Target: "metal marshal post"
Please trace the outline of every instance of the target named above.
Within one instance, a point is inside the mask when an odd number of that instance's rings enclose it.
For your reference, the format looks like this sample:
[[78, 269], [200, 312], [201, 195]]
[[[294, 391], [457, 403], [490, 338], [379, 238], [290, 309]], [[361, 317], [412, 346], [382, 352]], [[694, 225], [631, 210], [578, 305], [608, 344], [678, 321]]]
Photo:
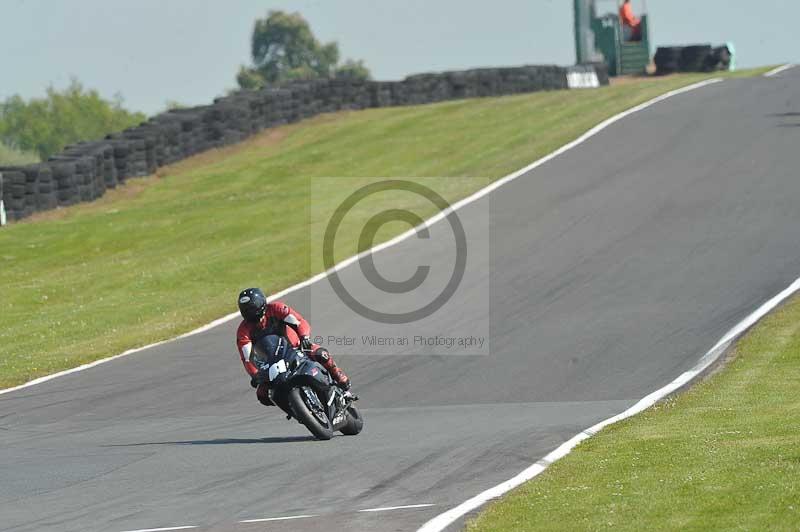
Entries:
[[[625, 29], [620, 19], [619, 11], [622, 4], [621, 0], [574, 0], [574, 27], [577, 64], [593, 62], [603, 62], [607, 64], [610, 76], [629, 75], [637, 75], [645, 73], [650, 61], [649, 19], [646, 0], [638, 0], [636, 12], [640, 19], [640, 36], [636, 41], [625, 37]], [[602, 15], [598, 14], [598, 9], [606, 12]]]
[[595, 50], [594, 35], [592, 31], [591, 24], [595, 14], [594, 4], [593, 0], [574, 0], [574, 28], [576, 51], [576, 64], [586, 63], [598, 60], [598, 55]]

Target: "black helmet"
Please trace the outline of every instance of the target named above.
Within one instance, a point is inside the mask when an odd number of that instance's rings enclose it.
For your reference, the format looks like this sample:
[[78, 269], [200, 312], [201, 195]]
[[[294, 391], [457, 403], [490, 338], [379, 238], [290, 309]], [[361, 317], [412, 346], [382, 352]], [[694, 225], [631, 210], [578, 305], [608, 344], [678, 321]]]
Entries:
[[265, 296], [261, 289], [257, 288], [249, 288], [240, 292], [238, 299], [238, 306], [243, 319], [248, 322], [257, 323], [263, 318], [266, 310], [267, 301]]

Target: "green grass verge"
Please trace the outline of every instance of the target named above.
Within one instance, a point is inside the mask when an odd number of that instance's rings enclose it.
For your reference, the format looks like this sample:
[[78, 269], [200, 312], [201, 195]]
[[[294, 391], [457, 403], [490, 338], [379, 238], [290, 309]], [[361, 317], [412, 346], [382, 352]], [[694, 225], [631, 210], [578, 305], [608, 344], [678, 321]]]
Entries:
[[703, 530], [800, 530], [800, 299], [796, 299], [757, 325], [735, 348], [733, 361], [717, 375], [634, 417], [604, 429], [539, 476], [492, 505], [468, 526], [468, 532], [546, 530]]
[[[451, 202], [567, 143], [603, 119], [664, 92], [709, 77], [704, 75], [682, 75], [665, 78], [634, 80], [618, 86], [586, 91], [562, 91], [328, 115], [274, 130], [235, 147], [202, 155], [160, 172], [158, 177], [136, 180], [96, 202], [50, 213], [0, 230], [0, 389], [184, 332], [235, 310], [235, 296], [243, 286], [258, 285], [273, 292], [304, 279], [322, 267], [311, 259], [312, 212], [329, 209], [342, 197], [338, 179], [313, 179], [328, 176], [369, 180], [373, 176], [413, 178], [473, 176], [481, 179], [429, 180]], [[353, 255], [365, 212], [354, 211], [354, 219], [337, 234], [337, 258]], [[394, 205], [429, 217], [434, 208], [422, 200]], [[402, 228], [386, 226], [382, 238]]]

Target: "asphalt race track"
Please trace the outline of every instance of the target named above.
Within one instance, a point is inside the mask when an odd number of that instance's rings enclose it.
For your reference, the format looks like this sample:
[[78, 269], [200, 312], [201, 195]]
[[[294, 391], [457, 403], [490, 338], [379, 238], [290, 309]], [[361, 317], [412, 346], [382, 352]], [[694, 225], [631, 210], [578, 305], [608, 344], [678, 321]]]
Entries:
[[[800, 68], [769, 78], [730, 80], [675, 97], [618, 122], [584, 144], [458, 211], [467, 232], [490, 219], [487, 253], [473, 254], [468, 280], [443, 311], [419, 327], [427, 333], [468, 334], [482, 323], [491, 336], [487, 354], [467, 356], [406, 354], [398, 347], [394, 356], [339, 356], [361, 395], [366, 427], [361, 436], [312, 441], [305, 428], [258, 404], [232, 346], [235, 323], [0, 397], [0, 529], [7, 531], [122, 531], [197, 525], [198, 530], [326, 530], [328, 526], [354, 530], [414, 530], [435, 515], [512, 476], [584, 428], [621, 411], [692, 366], [730, 327], [800, 276]], [[376, 255], [379, 271], [396, 268], [401, 279], [404, 264], [444, 261], [452, 235], [446, 222], [433, 225], [429, 241], [411, 238]], [[325, 281], [285, 298], [307, 312], [316, 334], [338, 334], [352, 318]], [[238, 523], [243, 520], [312, 515], [294, 520]], [[435, 505], [364, 513], [359, 510], [422, 504]], [[352, 265], [341, 276], [361, 275]]]

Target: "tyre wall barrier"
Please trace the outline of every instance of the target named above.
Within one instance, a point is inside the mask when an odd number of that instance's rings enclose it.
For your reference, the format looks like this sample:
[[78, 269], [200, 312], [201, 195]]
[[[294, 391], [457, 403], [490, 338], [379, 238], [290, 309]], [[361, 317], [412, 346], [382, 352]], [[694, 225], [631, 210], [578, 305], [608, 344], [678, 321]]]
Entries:
[[733, 54], [727, 45], [713, 47], [709, 44], [701, 45], [661, 47], [657, 49], [654, 59], [657, 74], [664, 75], [679, 72], [709, 72], [721, 70], [729, 70], [732, 63]]
[[45, 162], [21, 167], [0, 167], [4, 182], [0, 194], [9, 220], [19, 220], [36, 212], [93, 200], [130, 178], [151, 175], [159, 168], [204, 151], [240, 142], [261, 131], [328, 112], [382, 107], [415, 105], [458, 99], [497, 96], [572, 88], [586, 88], [608, 85], [608, 70], [604, 64], [587, 64], [574, 67], [532, 66], [481, 69], [412, 75], [401, 81], [372, 81], [326, 80], [300, 81], [260, 90], [243, 90], [217, 99], [210, 105], [168, 111], [152, 117], [142, 124], [99, 140], [71, 145]]

